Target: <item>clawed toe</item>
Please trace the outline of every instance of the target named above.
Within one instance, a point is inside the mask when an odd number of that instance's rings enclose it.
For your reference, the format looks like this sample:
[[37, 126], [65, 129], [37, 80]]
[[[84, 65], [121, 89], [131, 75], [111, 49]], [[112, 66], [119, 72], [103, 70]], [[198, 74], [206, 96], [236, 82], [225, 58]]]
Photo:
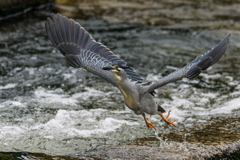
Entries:
[[146, 124], [149, 129], [152, 128], [156, 130], [156, 128], [151, 122], [147, 121], [146, 120]]
[[148, 128], [148, 129], [152, 128], [156, 130], [156, 128], [151, 122], [151, 117], [147, 120], [144, 113], [142, 113], [142, 115], [145, 121]]
[[172, 125], [176, 127], [176, 124], [175, 126], [174, 121], [169, 121], [168, 119], [170, 115], [170, 111], [169, 111], [167, 116], [165, 118], [162, 113], [163, 112], [158, 112], [158, 113], [167, 124], [167, 125], [171, 126]]
[[[170, 110], [165, 118], [162, 113], [162, 112], [159, 111], [158, 113], [167, 124], [167, 125], [171, 126], [171, 125], [176, 127], [176, 124], [175, 126], [174, 121], [169, 121], [168, 119], [170, 115]], [[145, 115], [143, 112], [142, 115], [144, 119], [146, 124], [149, 129], [152, 128], [156, 130], [156, 128], [151, 122], [151, 117], [147, 120]]]
[[174, 121], [169, 121], [167, 120], [165, 121], [169, 126], [172, 125], [176, 127], [176, 124], [175, 126]]

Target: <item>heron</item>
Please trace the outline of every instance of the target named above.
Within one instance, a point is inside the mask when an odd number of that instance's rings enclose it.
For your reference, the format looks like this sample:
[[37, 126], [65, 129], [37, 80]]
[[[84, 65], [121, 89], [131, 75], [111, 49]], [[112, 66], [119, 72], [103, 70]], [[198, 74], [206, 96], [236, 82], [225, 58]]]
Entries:
[[[158, 104], [154, 99], [155, 90], [163, 86], [185, 78], [192, 79], [198, 76], [203, 71], [218, 61], [226, 51], [230, 36], [230, 34], [228, 34], [214, 47], [204, 54], [199, 56], [183, 67], [156, 81], [149, 85], [144, 84], [143, 79], [134, 69], [134, 68], [127, 65], [127, 62], [115, 55], [109, 48], [98, 42], [78, 23], [72, 19], [70, 19], [58, 13], [59, 14], [52, 14], [47, 19], [45, 23], [45, 27], [47, 35], [54, 47], [60, 51], [69, 65], [75, 68], [82, 69], [92, 73], [102, 78], [119, 89], [124, 98], [125, 105], [137, 115], [142, 115], [147, 127], [152, 128], [156, 130], [156, 128], [151, 122], [152, 115], [158, 115], [170, 126], [176, 126], [174, 121], [169, 121], [170, 111], [164, 116], [165, 109]], [[148, 119], [146, 114], [150, 115]]]

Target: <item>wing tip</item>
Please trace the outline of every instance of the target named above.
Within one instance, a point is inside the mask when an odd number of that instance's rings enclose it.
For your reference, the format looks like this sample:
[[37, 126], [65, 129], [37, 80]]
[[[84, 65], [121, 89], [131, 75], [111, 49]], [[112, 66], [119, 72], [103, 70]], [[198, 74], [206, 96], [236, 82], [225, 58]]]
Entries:
[[226, 41], [226, 43], [228, 43], [230, 39], [231, 33], [228, 33], [222, 40], [222, 41]]
[[199, 59], [199, 61], [196, 66], [195, 66], [188, 71], [186, 75], [187, 78], [192, 79], [198, 76], [201, 72], [205, 70], [209, 67], [216, 63], [224, 54], [227, 48], [227, 44], [229, 41], [231, 34], [232, 33], [229, 33], [211, 50], [206, 53], [208, 54], [206, 54]]
[[[158, 88], [163, 86], [167, 84], [175, 81], [184, 78], [192, 79], [196, 77], [204, 70], [201, 69], [206, 69], [210, 66], [212, 65], [220, 59], [225, 52], [227, 48], [227, 44], [229, 41], [231, 34], [232, 33], [228, 33], [215, 47], [203, 55], [199, 56], [194, 60], [188, 64], [184, 67], [164, 77], [158, 81], [148, 86], [148, 92], [151, 92]], [[211, 56], [216, 54], [213, 52], [220, 52], [220, 57], [217, 53], [218, 56], [215, 58], [217, 59], [214, 63], [210, 63], [210, 61], [214, 61], [213, 60]], [[204, 61], [204, 62], [202, 61], [203, 59]], [[201, 66], [198, 65], [200, 64]]]

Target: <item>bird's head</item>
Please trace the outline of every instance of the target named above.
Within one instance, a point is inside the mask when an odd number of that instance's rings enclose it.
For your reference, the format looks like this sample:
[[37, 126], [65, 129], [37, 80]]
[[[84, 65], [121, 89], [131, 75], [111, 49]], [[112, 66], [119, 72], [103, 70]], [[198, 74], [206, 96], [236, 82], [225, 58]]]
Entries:
[[124, 69], [121, 68], [117, 65], [110, 65], [112, 66], [108, 66], [101, 69], [106, 70], [107, 70], [113, 73], [117, 73], [122, 71]]
[[101, 69], [106, 70], [107, 70], [113, 73], [114, 77], [118, 80], [126, 79], [127, 78], [126, 73], [122, 66], [116, 65], [110, 65], [112, 66], [108, 66]]

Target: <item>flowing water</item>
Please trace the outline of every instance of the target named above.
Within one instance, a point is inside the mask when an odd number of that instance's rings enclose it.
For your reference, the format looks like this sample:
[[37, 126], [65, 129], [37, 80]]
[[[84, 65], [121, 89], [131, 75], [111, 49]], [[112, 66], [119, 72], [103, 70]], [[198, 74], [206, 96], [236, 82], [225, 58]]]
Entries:
[[[91, 3], [77, 1], [69, 4], [61, 3], [53, 6], [40, 8], [28, 12], [15, 17], [0, 21], [0, 74], [1, 78], [0, 87], [1, 91], [0, 108], [0, 151], [9, 152], [37, 152], [56, 155], [61, 155], [80, 152], [86, 150], [93, 149], [99, 146], [132, 140], [139, 138], [156, 135], [154, 130], [147, 129], [142, 117], [135, 114], [124, 105], [123, 98], [118, 90], [103, 80], [87, 72], [70, 67], [65, 61], [63, 57], [51, 44], [46, 35], [44, 28], [44, 21], [53, 12], [59, 12], [79, 22], [95, 39], [108, 47], [117, 55], [128, 62], [139, 73], [144, 77], [146, 82], [155, 81], [188, 63], [196, 57], [211, 49], [228, 33], [232, 33], [226, 54], [213, 66], [193, 80], [185, 80], [170, 84], [157, 90], [156, 101], [164, 108], [171, 111], [170, 120], [176, 121], [177, 127], [168, 127], [159, 116], [153, 116], [152, 121], [160, 134], [170, 131], [177, 132], [183, 128], [201, 124], [207, 124], [215, 120], [220, 120], [225, 117], [240, 115], [240, 30], [240, 19], [234, 16], [240, 11], [235, 8], [240, 7], [240, 3], [223, 3], [215, 4], [210, 1], [209, 10], [202, 9], [207, 5], [203, 2], [199, 8], [195, 4], [179, 1], [179, 3], [169, 2], [162, 3], [153, 1], [156, 5], [135, 1], [130, 2], [118, 1], [111, 3], [107, 1], [99, 2], [91, 1]], [[208, 11], [215, 5], [222, 10]], [[167, 6], [164, 10], [164, 4]]]

